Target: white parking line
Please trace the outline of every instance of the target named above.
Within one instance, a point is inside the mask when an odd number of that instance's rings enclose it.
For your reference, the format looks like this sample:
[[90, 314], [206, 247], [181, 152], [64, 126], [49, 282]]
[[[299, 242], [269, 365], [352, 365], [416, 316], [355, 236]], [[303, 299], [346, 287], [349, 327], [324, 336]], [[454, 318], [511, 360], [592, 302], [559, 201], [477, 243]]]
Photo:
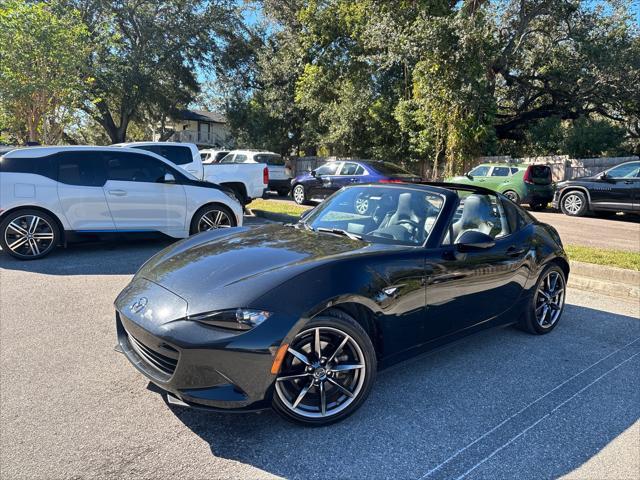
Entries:
[[[471, 447], [476, 444], [525, 411], [574, 379], [619, 352], [639, 341], [640, 337], [636, 339], [602, 358], [561, 383], [538, 398], [525, 406], [515, 413], [489, 430], [472, 442], [457, 451], [441, 463], [430, 470], [421, 477], [421, 480], [425, 479], [437, 471]], [[498, 450], [493, 453], [460, 477], [461, 478], [469, 473], [478, 466], [525, 432], [537, 424], [549, 414], [547, 414], [532, 425], [523, 431]], [[637, 355], [637, 353], [607, 372], [603, 376], [617, 368]], [[601, 376], [585, 388], [587, 388], [600, 379]], [[582, 389], [573, 396], [568, 399], [569, 400], [582, 391]], [[552, 412], [565, 403], [565, 401], [553, 410]]]
[[528, 427], [524, 429], [519, 433], [513, 437], [507, 442], [498, 448], [460, 476], [455, 480], [461, 480], [496, 454], [505, 448], [538, 424], [550, 416], [556, 411], [563, 406], [596, 383], [610, 373], [614, 371], [640, 354], [640, 352], [635, 354], [608, 370], [600, 376], [567, 399], [559, 404], [553, 409]]

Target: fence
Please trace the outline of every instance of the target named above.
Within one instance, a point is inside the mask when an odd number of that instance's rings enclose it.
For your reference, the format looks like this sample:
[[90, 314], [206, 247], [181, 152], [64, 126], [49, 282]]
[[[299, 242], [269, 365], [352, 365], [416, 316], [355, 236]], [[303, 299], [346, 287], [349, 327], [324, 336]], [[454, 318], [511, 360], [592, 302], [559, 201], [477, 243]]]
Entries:
[[[544, 164], [551, 168], [553, 180], [557, 182], [584, 176], [594, 175], [614, 166], [629, 161], [638, 160], [638, 156], [624, 157], [606, 157], [582, 159], [572, 159], [567, 155], [557, 155], [553, 156], [540, 156], [516, 158], [509, 156], [496, 156], [478, 157], [471, 162], [470, 169], [481, 163], [505, 163], [528, 164]], [[328, 157], [311, 156], [307, 157], [293, 157], [288, 160], [295, 175], [316, 169], [321, 165], [330, 161], [353, 160], [358, 159], [343, 157]], [[440, 171], [438, 177], [443, 176]]]

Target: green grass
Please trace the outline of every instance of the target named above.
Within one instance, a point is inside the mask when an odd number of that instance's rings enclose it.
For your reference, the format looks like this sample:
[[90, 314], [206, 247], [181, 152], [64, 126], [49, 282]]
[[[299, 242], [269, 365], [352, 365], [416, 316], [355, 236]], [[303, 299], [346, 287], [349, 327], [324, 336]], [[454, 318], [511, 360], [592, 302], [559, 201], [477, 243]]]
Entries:
[[640, 271], [640, 253], [581, 246], [571, 245], [566, 245], [565, 248], [570, 260], [601, 265], [609, 266], [633, 270]]
[[291, 202], [271, 201], [269, 200], [257, 199], [246, 206], [253, 211], [264, 211], [281, 214], [289, 215], [294, 217], [298, 217], [310, 207], [300, 206]]

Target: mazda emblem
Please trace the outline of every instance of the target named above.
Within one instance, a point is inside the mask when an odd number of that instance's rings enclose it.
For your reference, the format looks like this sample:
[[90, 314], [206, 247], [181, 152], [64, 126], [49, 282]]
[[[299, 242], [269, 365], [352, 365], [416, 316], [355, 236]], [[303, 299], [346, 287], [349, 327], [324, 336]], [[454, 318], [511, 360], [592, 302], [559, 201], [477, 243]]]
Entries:
[[130, 310], [134, 313], [138, 313], [143, 310], [146, 306], [149, 300], [145, 297], [141, 297], [135, 302], [130, 306]]

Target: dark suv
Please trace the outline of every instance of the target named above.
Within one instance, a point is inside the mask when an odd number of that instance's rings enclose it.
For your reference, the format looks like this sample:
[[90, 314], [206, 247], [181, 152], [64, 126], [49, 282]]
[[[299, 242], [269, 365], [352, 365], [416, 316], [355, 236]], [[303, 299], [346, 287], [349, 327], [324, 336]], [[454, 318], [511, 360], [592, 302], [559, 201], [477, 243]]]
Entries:
[[618, 212], [633, 213], [640, 213], [640, 161], [633, 161], [618, 165], [594, 176], [579, 178], [558, 183], [553, 202], [553, 207], [560, 210], [567, 215], [574, 216], [581, 216], [590, 211], [601, 213], [614, 213]]

